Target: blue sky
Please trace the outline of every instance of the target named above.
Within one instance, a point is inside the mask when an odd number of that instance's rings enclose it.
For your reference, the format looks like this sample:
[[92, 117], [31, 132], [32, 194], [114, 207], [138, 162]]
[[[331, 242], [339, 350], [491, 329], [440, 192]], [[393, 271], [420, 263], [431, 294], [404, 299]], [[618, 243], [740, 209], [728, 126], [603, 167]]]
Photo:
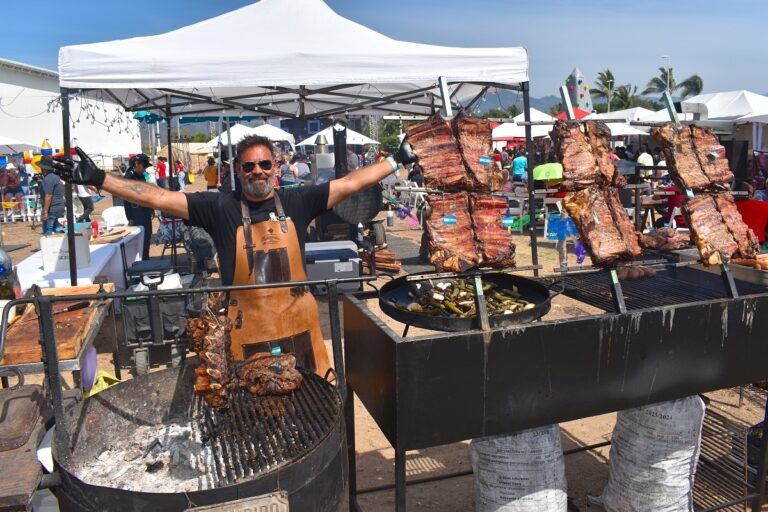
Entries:
[[[768, 65], [763, 35], [768, 5], [766, 0], [645, 0], [637, 2], [597, 0], [326, 0], [336, 12], [393, 38], [431, 44], [458, 46], [525, 46], [529, 49], [532, 96], [553, 95], [574, 66], [580, 67], [591, 84], [598, 71], [611, 68], [619, 84], [633, 83], [641, 90], [667, 61], [661, 56], [669, 55], [678, 81], [696, 72], [703, 77], [706, 92], [746, 89], [759, 93], [768, 93]], [[111, 40], [162, 33], [250, 4], [252, 0], [68, 0], [62, 3], [43, 0], [3, 0], [0, 57], [55, 70], [59, 46]], [[291, 36], [290, 22], [286, 19], [286, 38]]]

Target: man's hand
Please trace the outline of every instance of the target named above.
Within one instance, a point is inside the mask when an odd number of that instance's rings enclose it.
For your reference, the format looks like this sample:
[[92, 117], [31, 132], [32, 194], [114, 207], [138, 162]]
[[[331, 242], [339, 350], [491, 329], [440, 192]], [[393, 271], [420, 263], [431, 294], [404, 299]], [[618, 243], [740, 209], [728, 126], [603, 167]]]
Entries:
[[47, 161], [44, 156], [40, 163], [41, 167], [46, 166], [50, 167], [52, 171], [64, 180], [75, 184], [90, 185], [95, 187], [100, 190], [106, 177], [105, 171], [99, 169], [89, 156], [81, 149], [77, 147], [76, 152], [80, 159], [79, 161], [74, 161], [63, 157], [51, 159]]
[[401, 164], [406, 165], [415, 162], [417, 158], [408, 140], [407, 134], [403, 139], [397, 151], [394, 156], [395, 160]]

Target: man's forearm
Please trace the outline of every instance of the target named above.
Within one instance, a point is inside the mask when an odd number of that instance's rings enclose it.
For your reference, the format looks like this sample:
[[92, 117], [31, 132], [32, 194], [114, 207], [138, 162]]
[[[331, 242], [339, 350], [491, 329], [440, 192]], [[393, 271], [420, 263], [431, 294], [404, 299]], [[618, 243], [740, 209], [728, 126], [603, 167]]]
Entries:
[[183, 193], [171, 191], [146, 182], [107, 175], [101, 189], [137, 205], [159, 210], [188, 220], [188, 213], [186, 197]]
[[331, 180], [330, 185], [328, 207], [331, 208], [348, 197], [357, 193], [376, 184], [383, 179], [393, 173], [393, 166], [386, 160], [356, 170], [339, 179]]

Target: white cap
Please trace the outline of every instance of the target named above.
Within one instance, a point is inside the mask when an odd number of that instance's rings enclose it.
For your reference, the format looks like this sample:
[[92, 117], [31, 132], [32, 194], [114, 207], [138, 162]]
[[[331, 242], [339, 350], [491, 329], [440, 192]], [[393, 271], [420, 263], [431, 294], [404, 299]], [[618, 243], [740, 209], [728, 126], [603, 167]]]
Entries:
[[15, 170], [17, 169], [15, 165], [11, 162], [10, 162], [5, 166], [6, 170]]

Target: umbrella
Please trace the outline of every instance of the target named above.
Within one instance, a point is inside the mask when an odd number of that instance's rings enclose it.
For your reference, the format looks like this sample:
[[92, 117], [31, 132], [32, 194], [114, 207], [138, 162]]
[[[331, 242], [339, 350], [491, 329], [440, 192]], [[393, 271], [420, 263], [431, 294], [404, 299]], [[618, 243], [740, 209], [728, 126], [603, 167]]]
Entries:
[[22, 153], [25, 151], [37, 149], [40, 146], [27, 144], [12, 138], [0, 135], [0, 154], [17, 154]]
[[[346, 144], [351, 145], [380, 144], [379, 142], [369, 138], [364, 135], [347, 128], [346, 131]], [[329, 145], [333, 145], [333, 132], [332, 134], [333, 127], [328, 127], [297, 144], [297, 146], [315, 145], [315, 140], [319, 135], [323, 135], [329, 141]]]
[[534, 180], [555, 180], [563, 178], [563, 166], [559, 163], [545, 163], [537, 166], [533, 168], [533, 176]]

